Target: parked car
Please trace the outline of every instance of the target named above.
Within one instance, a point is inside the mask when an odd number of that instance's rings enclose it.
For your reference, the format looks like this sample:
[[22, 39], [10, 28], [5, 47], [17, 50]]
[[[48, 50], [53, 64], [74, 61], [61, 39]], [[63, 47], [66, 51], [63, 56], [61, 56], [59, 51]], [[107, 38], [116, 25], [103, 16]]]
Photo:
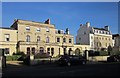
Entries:
[[63, 55], [63, 57], [62, 55], [58, 61], [58, 64], [61, 65], [67, 65], [68, 66], [80, 64], [86, 64], [86, 59], [83, 59], [85, 58], [81, 56], [80, 58], [80, 56], [72, 55]]
[[107, 58], [107, 62], [120, 62], [120, 55], [113, 55]]

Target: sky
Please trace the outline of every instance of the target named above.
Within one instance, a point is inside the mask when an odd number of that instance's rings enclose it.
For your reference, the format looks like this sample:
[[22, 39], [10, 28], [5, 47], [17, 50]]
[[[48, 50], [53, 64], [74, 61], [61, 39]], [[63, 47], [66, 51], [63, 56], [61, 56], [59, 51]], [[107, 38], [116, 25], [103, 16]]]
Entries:
[[5, 27], [10, 27], [14, 20], [15, 19], [32, 20], [30, 21], [42, 22], [46, 21], [49, 17], [51, 21], [51, 24], [55, 24], [55, 28], [59, 29], [63, 29], [64, 30], [67, 28], [69, 28], [71, 34], [75, 37], [77, 34], [77, 30], [79, 29], [80, 25], [81, 24], [85, 24], [86, 22], [90, 22], [91, 24], [91, 26], [101, 28], [105, 26], [106, 25], [110, 26], [110, 29], [113, 34], [118, 33], [118, 3], [116, 2], [3, 2], [2, 5], [2, 26]]

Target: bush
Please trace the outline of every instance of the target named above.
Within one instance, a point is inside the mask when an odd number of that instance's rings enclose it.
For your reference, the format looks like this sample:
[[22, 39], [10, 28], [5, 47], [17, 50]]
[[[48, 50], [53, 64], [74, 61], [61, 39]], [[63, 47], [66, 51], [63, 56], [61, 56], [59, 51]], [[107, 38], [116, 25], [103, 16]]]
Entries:
[[20, 55], [14, 55], [10, 56], [6, 56], [6, 61], [16, 61], [22, 56]]
[[101, 51], [99, 52], [100, 56], [107, 56], [108, 54], [108, 52], [106, 51]]
[[89, 56], [107, 56], [108, 54], [108, 52], [106, 51], [94, 51], [90, 50], [92, 51], [87, 51], [89, 52]]
[[120, 55], [120, 51], [114, 51], [116, 52], [111, 51], [110, 54], [111, 55]]
[[30, 65], [30, 56], [27, 56], [23, 59], [23, 63], [26, 65]]

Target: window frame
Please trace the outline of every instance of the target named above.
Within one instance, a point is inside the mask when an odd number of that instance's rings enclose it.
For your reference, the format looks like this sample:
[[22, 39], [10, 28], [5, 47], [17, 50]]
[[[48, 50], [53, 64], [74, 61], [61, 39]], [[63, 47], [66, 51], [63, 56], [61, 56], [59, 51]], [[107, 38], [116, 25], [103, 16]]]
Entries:
[[60, 42], [60, 38], [58, 36], [57, 38], [57, 42]]

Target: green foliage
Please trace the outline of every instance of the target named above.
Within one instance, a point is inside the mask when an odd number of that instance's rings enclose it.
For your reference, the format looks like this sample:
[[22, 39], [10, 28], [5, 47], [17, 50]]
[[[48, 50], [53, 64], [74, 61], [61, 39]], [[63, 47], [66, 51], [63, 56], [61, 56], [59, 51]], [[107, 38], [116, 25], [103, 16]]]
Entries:
[[116, 52], [112, 51], [111, 50], [110, 55], [120, 55], [120, 51], [114, 51]]
[[108, 52], [106, 51], [100, 51], [99, 54], [99, 56], [107, 56], [108, 54]]
[[20, 55], [14, 55], [10, 56], [6, 56], [6, 61], [16, 61], [22, 56]]

